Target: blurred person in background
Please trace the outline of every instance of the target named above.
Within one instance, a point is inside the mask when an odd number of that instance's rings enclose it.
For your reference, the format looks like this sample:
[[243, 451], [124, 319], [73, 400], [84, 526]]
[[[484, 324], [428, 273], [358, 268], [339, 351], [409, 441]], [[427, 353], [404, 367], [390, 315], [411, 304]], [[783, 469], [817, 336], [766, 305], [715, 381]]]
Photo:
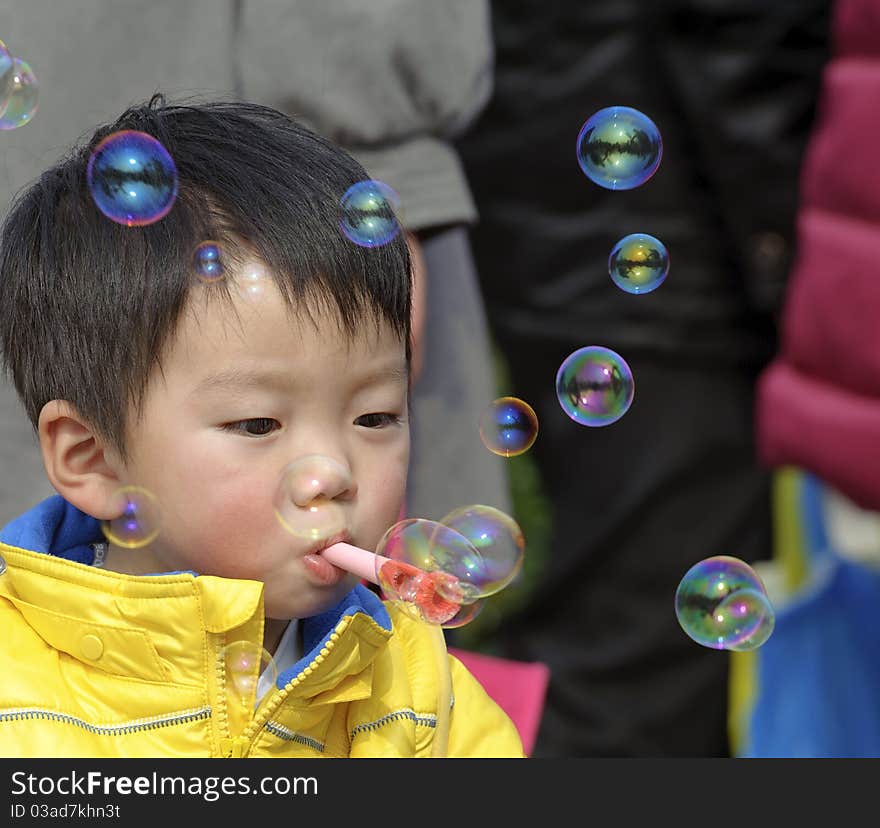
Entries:
[[[494, 95], [482, 116], [459, 144], [482, 218], [471, 234], [492, 334], [510, 375], [509, 393], [533, 406], [541, 428], [530, 452], [551, 507], [551, 535], [542, 572], [523, 603], [485, 632], [482, 647], [500, 656], [548, 663], [552, 679], [534, 756], [729, 756], [727, 727], [729, 654], [696, 645], [679, 627], [673, 610], [676, 587], [690, 566], [713, 555], [730, 555], [752, 563], [771, 556], [770, 476], [756, 461], [753, 421], [754, 381], [776, 348], [776, 319], [791, 261], [800, 162], [813, 116], [828, 41], [829, 3], [821, 0], [630, 0], [624, 3], [500, 0], [491, 6], [496, 54]], [[581, 173], [574, 155], [578, 131], [592, 113], [609, 106], [631, 106], [653, 119], [663, 136], [663, 156], [657, 173], [643, 185], [624, 192], [601, 189]], [[601, 345], [618, 351], [633, 370], [636, 396], [623, 418], [604, 428], [585, 428], [566, 416], [556, 395], [555, 376], [564, 358], [585, 345]], [[637, 296], [618, 290], [608, 274], [608, 256], [615, 243], [629, 233], [649, 233], [664, 242], [672, 262], [667, 280], [653, 293]]]
[[774, 548], [767, 586], [776, 608], [776, 624], [771, 638], [756, 652], [733, 654], [733, 745], [736, 755], [750, 757], [880, 757], [880, 628], [875, 620], [880, 599], [880, 359], [880, 293], [875, 262], [880, 230], [880, 170], [875, 162], [880, 88], [880, 3], [876, 0], [836, 0], [833, 6], [832, 54], [824, 71], [817, 115], [804, 159], [797, 222], [796, 253], [782, 311], [780, 350], [758, 379], [756, 395], [756, 438], [761, 462], [773, 471]]
[[[0, 207], [4, 215], [14, 194], [54, 161], [68, 144], [90, 127], [161, 88], [170, 99], [229, 96], [266, 104], [295, 116], [354, 154], [372, 176], [396, 190], [415, 265], [413, 384], [411, 406], [412, 451], [406, 507], [407, 515], [438, 519], [454, 508], [478, 502], [510, 511], [506, 465], [483, 449], [475, 423], [495, 393], [487, 325], [467, 232], [477, 213], [454, 143], [485, 105], [491, 91], [492, 50], [488, 4], [480, 0], [454, 0], [439, 5], [425, 0], [333, 0], [194, 0], [188, 3], [87, 0], [58, 3], [36, 0], [23, 6], [1, 0], [0, 36], [12, 54], [27, 61], [39, 83], [39, 107], [31, 121], [18, 128], [0, 133]], [[0, 525], [52, 493], [46, 484], [37, 443], [9, 380], [0, 383], [0, 463], [9, 473], [0, 477]]]

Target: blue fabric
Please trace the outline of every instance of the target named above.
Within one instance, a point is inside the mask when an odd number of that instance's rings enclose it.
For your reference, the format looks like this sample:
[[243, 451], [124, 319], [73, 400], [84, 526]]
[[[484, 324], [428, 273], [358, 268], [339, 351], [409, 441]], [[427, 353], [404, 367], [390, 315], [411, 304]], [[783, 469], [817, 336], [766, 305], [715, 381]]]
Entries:
[[90, 545], [104, 540], [100, 521], [84, 513], [57, 494], [46, 499], [8, 523], [0, 532], [0, 541], [19, 548], [50, 554], [80, 563], [91, 565], [94, 559], [94, 552]]
[[361, 612], [368, 615], [381, 627], [390, 631], [392, 624], [384, 603], [368, 588], [359, 584], [337, 605], [318, 615], [302, 619], [303, 643], [304, 656], [290, 668], [279, 675], [276, 682], [278, 689], [282, 688], [314, 660], [315, 656], [326, 644], [339, 621], [345, 616]]
[[880, 571], [840, 557], [829, 543], [821, 509], [822, 484], [814, 478], [804, 477], [799, 506], [807, 552], [813, 567], [813, 580], [792, 602], [777, 609], [775, 629], [766, 643], [754, 653], [756, 668], [756, 696], [740, 755], [749, 758], [804, 757], [823, 758], [880, 756]]
[[880, 575], [860, 565], [840, 560], [808, 596], [777, 614], [776, 625], [771, 637], [757, 652], [757, 696], [748, 729], [749, 736], [742, 755], [750, 758], [781, 757], [880, 757], [880, 625], [877, 620], [880, 603]]

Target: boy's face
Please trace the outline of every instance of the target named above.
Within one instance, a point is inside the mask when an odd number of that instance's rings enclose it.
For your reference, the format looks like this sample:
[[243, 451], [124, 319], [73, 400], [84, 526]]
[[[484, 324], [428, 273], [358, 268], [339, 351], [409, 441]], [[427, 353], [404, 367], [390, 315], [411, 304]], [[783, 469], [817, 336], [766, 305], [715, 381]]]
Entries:
[[[197, 573], [264, 581], [266, 617], [280, 619], [311, 616], [338, 602], [356, 584], [356, 578], [338, 569], [327, 584], [305, 556], [319, 543], [313, 538], [290, 533], [277, 518], [275, 501], [284, 468], [300, 457], [317, 454], [329, 456], [337, 473], [325, 475], [323, 497], [331, 501], [354, 545], [373, 551], [387, 528], [398, 520], [405, 489], [409, 450], [405, 347], [385, 322], [377, 333], [372, 320], [349, 342], [331, 313], [312, 311], [317, 329], [306, 315], [292, 314], [262, 264], [254, 259], [240, 267], [232, 291], [236, 313], [224, 301], [204, 299], [195, 288], [189, 307], [148, 386], [142, 418], [127, 429], [130, 460], [124, 467], [122, 483], [144, 487], [158, 499], [162, 520], [160, 534], [147, 548], [110, 550], [117, 560], [127, 556], [138, 573], [191, 570]], [[227, 380], [212, 382], [222, 372]]]

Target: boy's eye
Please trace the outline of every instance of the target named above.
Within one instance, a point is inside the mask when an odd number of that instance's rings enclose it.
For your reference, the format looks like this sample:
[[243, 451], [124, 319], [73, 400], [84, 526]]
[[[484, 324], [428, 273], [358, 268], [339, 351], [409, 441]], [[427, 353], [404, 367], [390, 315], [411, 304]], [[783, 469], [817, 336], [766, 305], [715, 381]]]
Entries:
[[356, 420], [356, 424], [369, 428], [378, 428], [390, 425], [402, 423], [402, 420], [396, 415], [388, 413], [370, 413], [372, 414], [363, 415]]
[[275, 426], [280, 426], [277, 421], [271, 418], [265, 418], [261, 417], [248, 419], [226, 424], [223, 427], [224, 430], [231, 431], [251, 436], [265, 436], [273, 430]]

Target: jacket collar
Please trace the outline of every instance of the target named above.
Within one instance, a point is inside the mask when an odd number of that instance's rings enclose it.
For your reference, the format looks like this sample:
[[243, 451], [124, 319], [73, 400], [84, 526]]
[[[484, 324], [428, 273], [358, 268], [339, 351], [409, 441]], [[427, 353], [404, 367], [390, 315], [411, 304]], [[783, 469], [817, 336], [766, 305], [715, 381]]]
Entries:
[[76, 508], [59, 495], [53, 495], [13, 520], [0, 531], [0, 542], [13, 546], [48, 554], [85, 564], [93, 564], [94, 554], [90, 544], [104, 540], [99, 521]]
[[[95, 554], [90, 544], [104, 540], [99, 522], [55, 494], [6, 525], [0, 532], [0, 554], [7, 559], [8, 570], [0, 581], [0, 594], [15, 604], [38, 634], [54, 648], [91, 663], [88, 655], [97, 651], [96, 638], [102, 645], [97, 665], [111, 672], [125, 672], [151, 679], [169, 679], [162, 657], [166, 651], [202, 653], [205, 633], [238, 633], [261, 640], [263, 623], [263, 583], [256, 581], [223, 578], [180, 572], [141, 576], [126, 575], [91, 567]], [[333, 638], [333, 659], [321, 659], [320, 682], [309, 682], [310, 693], [327, 691], [341, 681], [367, 670], [380, 646], [391, 636], [392, 623], [383, 602], [366, 587], [357, 586], [340, 603], [317, 616], [301, 619], [305, 656], [277, 678], [277, 687], [282, 687], [310, 665]], [[166, 599], [161, 612], [155, 599]]]

